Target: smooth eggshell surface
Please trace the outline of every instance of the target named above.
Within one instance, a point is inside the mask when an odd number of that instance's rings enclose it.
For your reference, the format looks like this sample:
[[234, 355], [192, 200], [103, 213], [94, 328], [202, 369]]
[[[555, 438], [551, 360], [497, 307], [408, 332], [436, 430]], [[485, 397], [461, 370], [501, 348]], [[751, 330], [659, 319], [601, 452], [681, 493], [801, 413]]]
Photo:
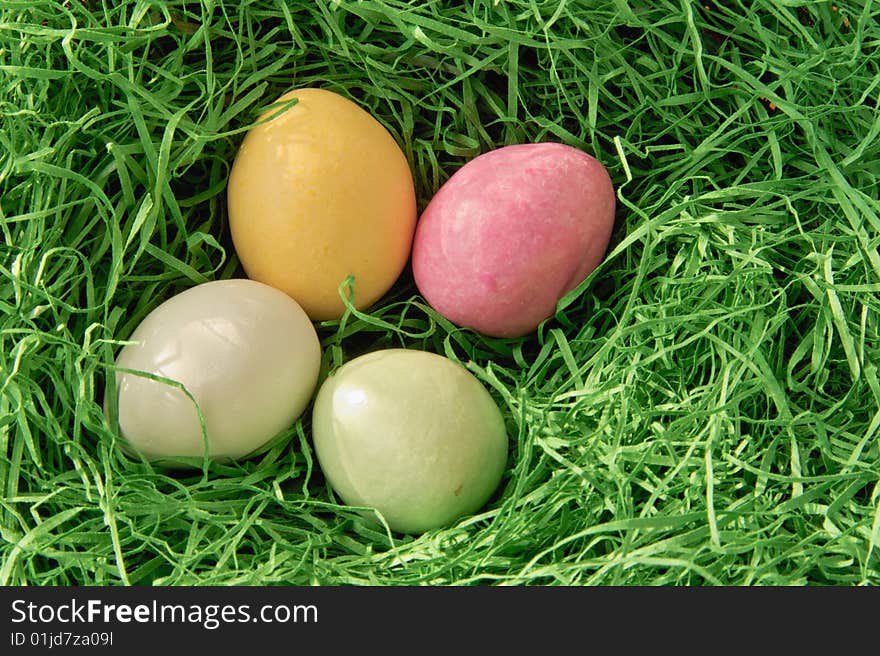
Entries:
[[480, 382], [463, 367], [442, 356], [420, 351], [388, 349], [361, 356], [340, 367], [320, 387], [313, 410], [313, 437], [319, 464], [331, 486], [348, 505], [372, 507], [380, 511], [392, 529], [409, 534], [446, 525], [481, 508], [498, 486], [506, 463], [507, 437], [501, 412]]
[[456, 172], [438, 191], [419, 220], [413, 245], [412, 262], [416, 286], [431, 306], [452, 322], [497, 337], [518, 337], [531, 331], [555, 312], [557, 301], [581, 282], [603, 259], [614, 223], [615, 195], [607, 170], [594, 157], [574, 148], [553, 142], [502, 147], [478, 156]]
[[[304, 311], [287, 294], [252, 280], [226, 280], [204, 283], [174, 296], [153, 310], [139, 325], [118, 357], [116, 366], [145, 372], [175, 381], [186, 387], [198, 404], [205, 421], [209, 456], [220, 459], [244, 457], [290, 426], [303, 413], [316, 387], [321, 357], [317, 333]], [[204, 442], [198, 411], [192, 400], [179, 388], [132, 373], [117, 373], [119, 428], [128, 445], [151, 460], [185, 457], [203, 458]]]
[[[355, 277], [355, 307], [362, 309], [374, 303], [395, 283], [409, 257], [416, 218], [415, 188], [406, 158], [389, 132], [369, 114], [353, 102], [333, 92], [315, 88], [293, 90], [279, 98], [278, 104], [296, 98], [298, 102], [275, 118], [249, 130], [235, 158], [227, 189], [230, 228], [236, 252], [248, 277], [278, 288], [295, 298], [313, 320], [337, 319], [345, 312], [338, 288], [350, 274]], [[259, 120], [279, 111], [268, 110]]]

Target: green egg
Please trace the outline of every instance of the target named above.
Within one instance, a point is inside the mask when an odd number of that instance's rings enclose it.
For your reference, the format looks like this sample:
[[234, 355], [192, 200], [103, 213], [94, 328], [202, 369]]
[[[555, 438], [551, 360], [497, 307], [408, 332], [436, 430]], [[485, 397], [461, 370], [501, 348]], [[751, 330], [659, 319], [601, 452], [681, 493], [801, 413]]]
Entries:
[[347, 505], [372, 507], [380, 512], [393, 530], [405, 533], [416, 533], [445, 526], [480, 509], [498, 488], [507, 460], [507, 436], [501, 412], [483, 385], [464, 367], [443, 356], [415, 350], [386, 349], [358, 357], [339, 368], [322, 384], [313, 407], [313, 435], [318, 461], [330, 485]]

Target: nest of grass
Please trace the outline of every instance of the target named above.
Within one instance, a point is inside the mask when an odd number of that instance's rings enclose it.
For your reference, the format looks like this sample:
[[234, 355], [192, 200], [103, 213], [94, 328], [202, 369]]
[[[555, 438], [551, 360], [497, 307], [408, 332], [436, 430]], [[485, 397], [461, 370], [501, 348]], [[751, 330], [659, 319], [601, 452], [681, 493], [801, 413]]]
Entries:
[[[653, 3], [507, 0], [460, 2], [97, 2], [3, 2], [0, 15], [0, 572], [0, 585], [167, 584], [855, 585], [880, 583], [880, 400], [878, 319], [880, 282], [880, 7], [870, 2]], [[441, 353], [465, 364], [493, 393], [507, 420], [511, 455], [501, 488], [482, 512], [447, 528], [409, 537], [373, 527], [333, 497], [314, 461], [307, 416], [247, 461], [170, 474], [124, 454], [101, 409], [117, 348], [149, 311], [175, 293], [204, 281], [243, 275], [229, 240], [224, 203], [227, 174], [243, 134], [262, 108], [294, 86], [322, 86], [354, 99], [390, 130], [411, 163], [421, 208], [457, 168], [481, 152], [505, 144], [553, 140], [584, 149], [608, 167], [618, 192], [618, 214], [608, 258], [535, 334], [513, 340], [489, 339], [442, 321], [419, 297], [408, 271], [378, 306], [318, 326], [327, 370], [367, 350], [398, 345]]]

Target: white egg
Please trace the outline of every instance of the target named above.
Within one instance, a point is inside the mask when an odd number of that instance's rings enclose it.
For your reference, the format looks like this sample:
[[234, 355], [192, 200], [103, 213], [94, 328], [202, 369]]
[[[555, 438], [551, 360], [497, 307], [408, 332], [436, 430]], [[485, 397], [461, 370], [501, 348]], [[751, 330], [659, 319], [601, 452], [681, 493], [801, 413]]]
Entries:
[[[211, 459], [243, 458], [292, 425], [309, 404], [317, 382], [321, 357], [319, 341], [312, 323], [299, 305], [283, 292], [257, 281], [237, 279], [205, 283], [176, 295], [153, 310], [136, 329], [117, 358], [117, 367], [147, 373], [176, 383], [163, 382], [133, 373], [117, 372], [118, 414], [119, 430], [128, 447], [152, 460], [163, 461], [175, 457], [204, 458], [205, 446]], [[203, 434], [200, 411], [207, 429]]]

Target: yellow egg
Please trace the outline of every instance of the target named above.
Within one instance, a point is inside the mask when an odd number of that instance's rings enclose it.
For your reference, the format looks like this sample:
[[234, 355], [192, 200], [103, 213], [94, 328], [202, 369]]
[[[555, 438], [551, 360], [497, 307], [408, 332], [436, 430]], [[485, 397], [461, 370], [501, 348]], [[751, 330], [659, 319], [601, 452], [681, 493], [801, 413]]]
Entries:
[[[297, 103], [269, 121], [255, 126], [248, 132], [235, 159], [228, 184], [228, 207], [230, 227], [235, 249], [248, 277], [284, 291], [301, 305], [313, 321], [341, 318], [345, 308], [338, 290], [349, 274], [354, 276], [355, 307], [362, 309], [371, 305], [389, 290], [401, 273], [409, 257], [416, 220], [416, 204], [412, 175], [405, 156], [389, 132], [374, 118], [355, 103], [335, 93], [315, 88], [293, 90], [277, 99], [280, 104], [296, 98]], [[280, 110], [276, 107], [262, 116], [261, 120]]]

